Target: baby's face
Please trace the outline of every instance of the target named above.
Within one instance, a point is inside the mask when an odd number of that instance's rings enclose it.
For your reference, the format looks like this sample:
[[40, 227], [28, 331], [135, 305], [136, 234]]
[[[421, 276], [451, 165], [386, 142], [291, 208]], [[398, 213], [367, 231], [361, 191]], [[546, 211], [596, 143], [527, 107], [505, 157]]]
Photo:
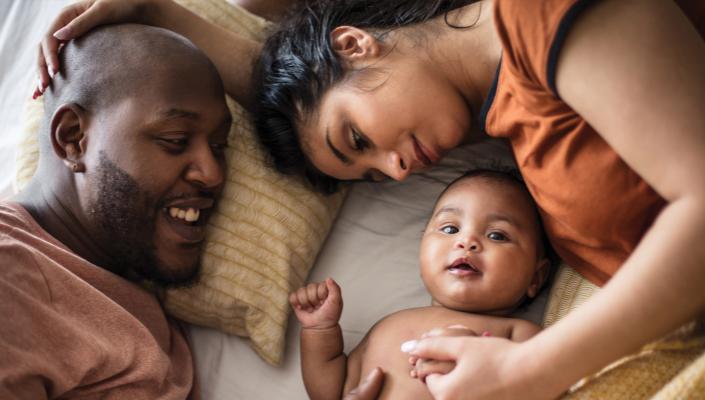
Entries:
[[541, 285], [534, 278], [538, 267], [546, 260], [540, 261], [538, 252], [539, 228], [537, 217], [527, 193], [514, 184], [487, 177], [471, 177], [455, 183], [439, 200], [424, 233], [420, 252], [421, 276], [434, 301], [449, 308], [465, 311], [503, 314], [512, 310], [522, 299], [524, 295], [535, 293]]

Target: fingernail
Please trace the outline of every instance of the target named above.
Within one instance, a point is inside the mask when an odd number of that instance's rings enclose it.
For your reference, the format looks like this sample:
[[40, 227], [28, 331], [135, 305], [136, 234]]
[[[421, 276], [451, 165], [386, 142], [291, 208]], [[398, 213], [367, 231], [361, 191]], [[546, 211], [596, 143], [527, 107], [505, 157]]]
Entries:
[[457, 324], [455, 325], [448, 326], [448, 328], [455, 329], [469, 329], [469, 328], [463, 325]]
[[58, 39], [61, 40], [66, 40], [67, 37], [70, 31], [71, 30], [67, 27], [64, 27], [54, 33], [53, 36]]
[[417, 340], [410, 340], [403, 343], [402, 343], [401, 347], [401, 351], [405, 353], [408, 353], [414, 350], [418, 342]]
[[491, 332], [487, 331], [485, 331], [480, 335], [483, 337], [490, 337], [492, 336]]

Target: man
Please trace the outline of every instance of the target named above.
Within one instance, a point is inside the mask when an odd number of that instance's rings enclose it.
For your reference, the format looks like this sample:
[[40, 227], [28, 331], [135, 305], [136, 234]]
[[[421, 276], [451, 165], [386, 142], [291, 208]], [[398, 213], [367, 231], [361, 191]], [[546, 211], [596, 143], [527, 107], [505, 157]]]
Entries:
[[0, 204], [0, 349], [0, 398], [30, 399], [76, 397], [116, 399], [197, 398], [192, 357], [181, 326], [164, 314], [155, 296], [135, 283], [144, 280], [163, 286], [185, 285], [196, 279], [206, 221], [223, 184], [224, 150], [231, 121], [218, 72], [202, 52], [184, 38], [162, 29], [138, 25], [107, 26], [67, 45], [62, 52], [62, 71], [45, 95], [46, 123], [40, 135], [40, 159], [37, 173], [25, 191], [12, 202]]
[[[224, 150], [231, 121], [224, 99], [223, 85], [213, 64], [187, 39], [163, 29], [139, 25], [116, 25], [101, 28], [65, 45], [61, 53], [61, 71], [45, 94], [46, 123], [40, 134], [40, 159], [36, 174], [28, 186], [14, 201], [0, 204], [0, 399], [78, 398], [87, 399], [183, 399], [200, 397], [194, 374], [193, 360], [182, 326], [165, 315], [156, 297], [139, 283], [168, 287], [192, 284], [197, 278], [206, 222], [223, 185]], [[357, 395], [368, 396], [378, 391], [382, 376], [378, 372]]]

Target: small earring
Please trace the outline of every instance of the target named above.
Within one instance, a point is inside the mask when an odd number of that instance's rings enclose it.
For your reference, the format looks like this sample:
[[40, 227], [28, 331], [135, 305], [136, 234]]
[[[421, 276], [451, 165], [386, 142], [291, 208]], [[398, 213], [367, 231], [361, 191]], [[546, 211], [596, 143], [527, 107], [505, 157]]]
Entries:
[[76, 162], [72, 164], [71, 168], [74, 173], [80, 173], [85, 172], [85, 167], [82, 163]]

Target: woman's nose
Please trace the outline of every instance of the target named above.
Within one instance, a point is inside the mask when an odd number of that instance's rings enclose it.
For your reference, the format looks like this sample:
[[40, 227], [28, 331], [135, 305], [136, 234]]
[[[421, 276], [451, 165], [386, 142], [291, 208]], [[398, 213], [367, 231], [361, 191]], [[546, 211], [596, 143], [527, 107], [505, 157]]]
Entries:
[[387, 153], [385, 163], [385, 167], [381, 171], [391, 178], [397, 181], [403, 181], [409, 176], [410, 172], [410, 161], [404, 160], [403, 156], [399, 152], [395, 151], [391, 151]]

